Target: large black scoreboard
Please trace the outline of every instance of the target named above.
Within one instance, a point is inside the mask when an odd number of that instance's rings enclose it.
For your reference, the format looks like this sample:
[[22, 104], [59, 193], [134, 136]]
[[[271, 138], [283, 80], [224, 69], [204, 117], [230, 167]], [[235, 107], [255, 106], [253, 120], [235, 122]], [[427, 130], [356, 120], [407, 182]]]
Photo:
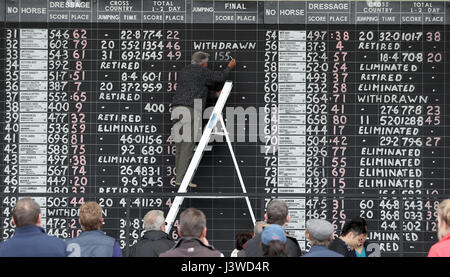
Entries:
[[[303, 250], [309, 249], [304, 233], [306, 219], [324, 218], [332, 222], [338, 234], [346, 219], [360, 215], [368, 221], [371, 241], [379, 244], [382, 256], [423, 256], [437, 240], [436, 205], [449, 195], [449, 115], [446, 110], [450, 101], [446, 94], [450, 89], [448, 44], [450, 16], [450, 4], [443, 1], [222, 1], [185, 0], [1, 0], [0, 5], [0, 111], [1, 135], [0, 169], [1, 231], [3, 241], [12, 236], [11, 211], [18, 198], [31, 196], [41, 204], [44, 227], [49, 234], [64, 238], [76, 237], [81, 231], [76, 217], [79, 206], [86, 201], [97, 201], [104, 209], [104, 232], [118, 240], [125, 253], [143, 232], [142, 218], [148, 210], [159, 209], [167, 213], [176, 195], [174, 158], [175, 148], [171, 135], [171, 100], [177, 88], [178, 72], [189, 63], [192, 53], [199, 50], [210, 53], [210, 69], [222, 70], [233, 56], [238, 64], [231, 75], [234, 86], [224, 111], [237, 159], [257, 220], [262, 220], [266, 205], [271, 198], [283, 199], [289, 204], [291, 219], [285, 229], [298, 239]], [[243, 195], [226, 143], [217, 138], [205, 154], [193, 181], [200, 187], [189, 190], [188, 195], [200, 198], [186, 198], [182, 207], [200, 208], [208, 217], [208, 241], [227, 255], [234, 247], [234, 234], [254, 228], [247, 207]], [[176, 240], [177, 234], [173, 228], [169, 234]], [[206, 109], [204, 119], [208, 118], [211, 109]]]

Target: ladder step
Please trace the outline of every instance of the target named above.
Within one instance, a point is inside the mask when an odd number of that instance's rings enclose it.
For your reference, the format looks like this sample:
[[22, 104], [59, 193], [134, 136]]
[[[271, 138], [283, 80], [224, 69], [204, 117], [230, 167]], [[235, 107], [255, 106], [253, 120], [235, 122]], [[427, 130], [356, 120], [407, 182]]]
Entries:
[[[209, 145], [205, 146], [204, 152], [205, 151], [212, 151], [213, 146], [212, 145]], [[196, 151], [197, 147], [198, 146], [195, 146], [194, 151]]]

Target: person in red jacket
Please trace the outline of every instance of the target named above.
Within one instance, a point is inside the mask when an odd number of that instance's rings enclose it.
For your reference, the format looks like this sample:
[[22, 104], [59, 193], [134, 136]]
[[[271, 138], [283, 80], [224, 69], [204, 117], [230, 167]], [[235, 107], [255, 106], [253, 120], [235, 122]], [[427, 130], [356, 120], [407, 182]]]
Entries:
[[450, 199], [446, 199], [439, 204], [438, 211], [438, 235], [439, 241], [431, 247], [427, 257], [450, 257]]

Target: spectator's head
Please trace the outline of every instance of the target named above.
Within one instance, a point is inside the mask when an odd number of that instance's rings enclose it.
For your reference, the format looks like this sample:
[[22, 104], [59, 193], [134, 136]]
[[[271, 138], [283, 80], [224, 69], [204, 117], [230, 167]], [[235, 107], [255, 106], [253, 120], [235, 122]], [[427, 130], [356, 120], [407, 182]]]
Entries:
[[441, 239], [449, 233], [450, 233], [450, 199], [445, 199], [447, 200], [442, 201], [439, 206], [438, 209], [438, 238]]
[[104, 220], [102, 216], [102, 209], [98, 203], [94, 202], [85, 202], [85, 203], [81, 205], [79, 212], [79, 222], [83, 231], [87, 231], [100, 230]]
[[195, 64], [200, 65], [203, 67], [207, 67], [208, 66], [209, 54], [201, 51], [197, 51], [192, 55], [191, 64]]
[[248, 240], [252, 239], [253, 235], [253, 233], [251, 232], [241, 232], [236, 234], [236, 246], [235, 246], [237, 250], [242, 250], [244, 245]]
[[156, 230], [165, 232], [165, 220], [163, 211], [159, 210], [150, 210], [144, 217], [144, 229], [147, 231]]
[[182, 237], [195, 237], [201, 239], [206, 237], [206, 230], [207, 232], [206, 223], [206, 218], [203, 212], [197, 209], [193, 208], [189, 208], [182, 212], [180, 215], [178, 230], [179, 235]]
[[367, 234], [367, 231], [363, 223], [359, 220], [352, 220], [350, 221], [345, 223], [341, 231], [341, 235], [340, 238], [352, 249], [357, 248], [365, 238]]
[[282, 226], [287, 222], [289, 222], [290, 218], [289, 214], [288, 213], [288, 208], [285, 202], [281, 200], [277, 199], [272, 199], [267, 206], [267, 210], [265, 215], [265, 219], [268, 225], [269, 224], [277, 224]]
[[39, 204], [31, 198], [22, 198], [17, 201], [12, 213], [12, 218], [13, 224], [18, 228], [25, 226], [32, 225], [41, 226], [41, 217], [42, 217]]
[[276, 224], [272, 224], [265, 227], [261, 234], [261, 245], [264, 258], [265, 257], [283, 257], [287, 256], [286, 242], [287, 240], [284, 230], [281, 226]]
[[306, 230], [305, 234], [311, 245], [324, 246], [328, 246], [328, 245], [332, 239], [333, 227], [331, 223], [325, 220], [319, 219], [311, 219], [306, 222]]
[[352, 221], [357, 222], [361, 222], [363, 225], [365, 232], [361, 237], [360, 239], [359, 246], [363, 246], [367, 238], [368, 234], [368, 225], [365, 219], [360, 217], [356, 217], [358, 218], [353, 218]]
[[266, 222], [264, 221], [257, 221], [254, 226], [253, 236], [257, 236], [261, 234], [264, 226], [266, 225]]

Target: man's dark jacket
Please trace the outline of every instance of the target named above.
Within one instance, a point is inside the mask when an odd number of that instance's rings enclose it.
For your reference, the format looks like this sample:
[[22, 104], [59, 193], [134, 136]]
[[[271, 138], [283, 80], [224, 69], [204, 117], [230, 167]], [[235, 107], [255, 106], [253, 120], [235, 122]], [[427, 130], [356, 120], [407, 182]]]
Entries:
[[217, 82], [225, 82], [230, 72], [230, 68], [228, 66], [222, 71], [212, 71], [209, 69], [198, 65], [192, 64], [187, 66], [178, 74], [177, 89], [172, 101], [172, 106], [188, 106], [194, 108], [194, 99], [202, 99], [202, 111], [210, 92], [208, 87], [213, 86]]
[[223, 254], [212, 246], [205, 245], [200, 239], [192, 237], [182, 237], [171, 250], [161, 254], [160, 257], [223, 257]]
[[67, 245], [62, 239], [47, 235], [43, 228], [33, 225], [28, 225], [16, 229], [13, 237], [1, 243], [0, 244], [0, 257], [65, 257], [69, 254], [66, 249]]
[[173, 247], [175, 243], [170, 237], [169, 235], [164, 232], [157, 230], [151, 230], [146, 232], [145, 232], [141, 239], [134, 245], [130, 249], [129, 257], [159, 257], [160, 254], [167, 251]]
[[349, 246], [341, 239], [338, 237], [335, 239], [330, 243], [328, 247], [329, 249], [341, 254], [345, 257], [356, 257], [356, 256], [355, 252], [351, 250]]
[[[249, 241], [247, 246], [245, 250], [246, 256], [247, 257], [263, 257], [263, 255], [261, 243], [261, 235], [258, 235], [253, 238]], [[302, 255], [300, 245], [299, 247], [298, 241], [294, 238], [287, 235], [286, 236], [287, 240], [286, 242], [286, 246], [289, 258], [290, 257], [299, 257]]]

